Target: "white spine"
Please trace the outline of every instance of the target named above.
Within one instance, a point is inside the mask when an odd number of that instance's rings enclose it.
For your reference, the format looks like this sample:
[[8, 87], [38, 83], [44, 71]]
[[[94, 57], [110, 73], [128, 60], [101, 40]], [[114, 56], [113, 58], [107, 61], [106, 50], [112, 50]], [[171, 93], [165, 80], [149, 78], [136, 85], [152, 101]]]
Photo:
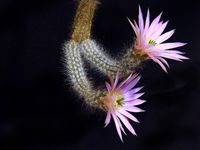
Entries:
[[115, 76], [118, 71], [120, 71], [122, 66], [116, 61], [111, 58], [106, 54], [105, 55], [104, 49], [97, 44], [94, 40], [89, 39], [82, 42], [81, 43], [81, 52], [85, 59], [86, 59], [90, 62], [98, 69], [102, 72], [110, 77], [111, 77]]
[[113, 59], [108, 55], [105, 53], [103, 48], [98, 45], [98, 43], [91, 39], [84, 40], [86, 41], [81, 42], [81, 48], [80, 50], [84, 58], [88, 60], [90, 62], [99, 70], [110, 77], [114, 77], [118, 71], [121, 77], [125, 77], [129, 75], [131, 73], [136, 71], [134, 69], [139, 66], [141, 60], [134, 58], [133, 51], [132, 49], [128, 50], [126, 54], [117, 60], [121, 60], [119, 61]]
[[98, 99], [100, 92], [97, 90], [93, 90], [89, 80], [88, 80], [85, 72], [83, 67], [83, 63], [81, 59], [81, 57], [79, 45], [77, 42], [73, 41], [70, 41], [66, 43], [64, 48], [65, 52], [66, 62], [66, 66], [70, 80], [71, 85], [73, 86], [75, 91], [82, 97], [83, 97], [85, 102], [89, 105], [96, 108], [101, 108], [101, 106], [99, 104]]

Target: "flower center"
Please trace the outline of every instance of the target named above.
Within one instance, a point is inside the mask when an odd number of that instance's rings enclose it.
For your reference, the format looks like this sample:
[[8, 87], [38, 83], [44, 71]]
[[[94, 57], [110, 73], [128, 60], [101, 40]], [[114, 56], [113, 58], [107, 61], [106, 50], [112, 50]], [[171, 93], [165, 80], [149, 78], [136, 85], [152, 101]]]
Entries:
[[155, 40], [150, 39], [150, 37], [148, 35], [146, 38], [146, 43], [148, 44], [152, 44], [150, 45], [155, 46], [157, 44]]
[[122, 107], [124, 103], [124, 101], [123, 103], [124, 98], [121, 94], [117, 93], [116, 92], [115, 98], [113, 104], [114, 102], [114, 107], [115, 109], [119, 107]]
[[100, 103], [104, 109], [109, 110], [113, 110], [114, 108], [114, 110], [118, 108], [123, 106], [124, 102], [124, 98], [121, 94], [117, 92], [112, 92], [114, 93], [109, 93], [104, 97], [100, 100]]
[[149, 40], [149, 42], [148, 43], [154, 46], [157, 44], [155, 40]]

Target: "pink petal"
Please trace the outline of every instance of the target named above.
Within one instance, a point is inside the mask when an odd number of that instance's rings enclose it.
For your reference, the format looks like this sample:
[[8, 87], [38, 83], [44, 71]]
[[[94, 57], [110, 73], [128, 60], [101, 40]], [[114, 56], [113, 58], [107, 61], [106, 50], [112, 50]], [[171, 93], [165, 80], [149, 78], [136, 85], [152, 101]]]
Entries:
[[119, 73], [117, 71], [117, 74], [115, 78], [114, 85], [113, 83], [112, 90], [114, 90], [115, 89], [119, 79]]
[[137, 99], [143, 95], [145, 93], [136, 93], [138, 94], [124, 96], [125, 98], [124, 102], [125, 101], [128, 101]]
[[110, 84], [112, 90], [112, 85], [114, 84], [114, 80], [113, 77], [109, 77], [110, 81]]
[[136, 37], [139, 33], [137, 32], [139, 32], [136, 28], [134, 24], [131, 22], [129, 18], [127, 18], [130, 24], [134, 31], [136, 35]]
[[134, 95], [136, 93], [140, 91], [143, 87], [137, 87], [139, 88], [135, 88], [127, 92], [121, 94], [125, 95], [123, 96], [126, 97], [130, 97]]
[[121, 130], [122, 130], [125, 135], [126, 135], [126, 133], [118, 117], [116, 114], [118, 112], [115, 112], [114, 116], [115, 115], [119, 125]]
[[167, 40], [174, 34], [175, 30], [170, 30], [172, 31], [169, 31], [163, 34], [159, 37], [158, 38], [157, 40], [156, 38], [156, 43], [159, 44]]
[[135, 79], [138, 75], [139, 74], [135, 74], [133, 75], [131, 74], [123, 83], [123, 85], [120, 84], [119, 88], [120, 87], [122, 89], [126, 87], [131, 81], [135, 80]]
[[158, 63], [163, 70], [167, 73], [168, 73], [166, 68], [160, 60], [156, 59], [156, 63]]
[[110, 92], [112, 88], [111, 87], [109, 83], [107, 82], [105, 82], [106, 87], [108, 91], [109, 92]]
[[175, 57], [171, 55], [166, 54], [162, 54], [161, 56], [160, 54], [160, 57], [164, 57], [165, 58], [174, 60], [179, 61], [183, 61], [179, 58]]
[[160, 57], [159, 60], [163, 62], [168, 68], [170, 67], [167, 61], [164, 59]]
[[159, 37], [162, 33], [166, 27], [168, 23], [168, 21], [166, 22], [159, 27], [161, 28], [158, 28], [156, 32], [150, 37], [153, 39], [155, 39]]
[[174, 43], [169, 43], [159, 44], [155, 47], [158, 49], [165, 49], [166, 50], [175, 48], [180, 47], [186, 45], [186, 43], [176, 42]]
[[145, 35], [147, 30], [148, 30], [150, 23], [150, 15], [149, 10], [148, 8], [146, 19], [145, 26], [144, 33]]
[[157, 62], [157, 58], [154, 57], [154, 55], [149, 55], [151, 54], [147, 55], [155, 62]]
[[105, 121], [105, 126], [103, 127], [105, 127], [109, 124], [111, 119], [111, 115], [110, 112], [107, 112], [107, 115]]
[[125, 110], [132, 112], [142, 112], [146, 111], [137, 107], [131, 106], [133, 107], [124, 107]]
[[138, 17], [139, 27], [142, 33], [144, 30], [144, 23], [143, 16], [140, 6], [139, 7], [139, 16]]
[[[134, 19], [134, 24], [136, 28], [136, 29], [138, 32], [139, 33], [141, 31], [138, 25]], [[138, 33], [138, 35], [139, 35], [139, 34]]]
[[138, 75], [139, 74], [134, 74], [132, 75], [131, 73], [131, 76], [128, 80], [127, 79], [125, 84], [128, 84], [135, 79]]
[[125, 106], [135, 106], [145, 103], [143, 102], [147, 102], [145, 100], [137, 99], [136, 100], [130, 101], [126, 101], [124, 105]]
[[164, 52], [169, 53], [180, 54], [184, 54], [186, 53], [176, 50], [167, 50]]
[[139, 88], [135, 88], [129, 91], [128, 90], [128, 94], [134, 94], [140, 91], [143, 87], [137, 87]]
[[139, 81], [141, 77], [142, 76], [139, 76], [127, 85], [124, 86], [122, 90], [124, 92], [126, 92], [134, 87]]
[[182, 59], [190, 59], [186, 57], [179, 54], [174, 54], [166, 53], [161, 56], [169, 59], [177, 60], [178, 61], [182, 61]]
[[135, 131], [129, 122], [128, 119], [119, 113], [117, 113], [117, 115], [126, 127], [133, 135], [136, 135], [136, 132]]
[[135, 122], [139, 123], [138, 119], [128, 112], [126, 110], [120, 109], [119, 112], [128, 118]]
[[161, 12], [152, 22], [150, 26], [147, 34], [149, 35], [153, 33], [154, 31], [155, 26], [158, 25], [159, 22], [162, 14]]
[[158, 56], [160, 54], [166, 53], [166, 50], [162, 49], [158, 49], [154, 48], [153, 49], [149, 49], [148, 52], [152, 54], [154, 56]]
[[120, 127], [120, 124], [118, 120], [117, 119], [117, 118], [113, 112], [112, 115], [116, 128], [118, 134], [122, 142], [123, 142], [122, 135]]

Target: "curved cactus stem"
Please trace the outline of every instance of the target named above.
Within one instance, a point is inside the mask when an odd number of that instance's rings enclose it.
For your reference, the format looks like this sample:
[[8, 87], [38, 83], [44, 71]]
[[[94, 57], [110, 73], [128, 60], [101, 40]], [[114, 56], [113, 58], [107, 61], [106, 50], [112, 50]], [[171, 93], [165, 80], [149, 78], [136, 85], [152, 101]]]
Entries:
[[74, 41], [70, 41], [66, 43], [65, 42], [64, 52], [65, 50], [65, 55], [66, 67], [70, 81], [71, 84], [76, 92], [79, 93], [80, 96], [83, 97], [85, 102], [90, 106], [96, 108], [101, 108], [101, 107], [98, 101], [98, 97], [100, 96], [101, 92], [98, 90], [93, 89], [90, 82], [87, 77], [83, 67], [83, 63], [81, 59], [80, 51], [78, 45], [78, 43]]
[[111, 58], [107, 53], [106, 55], [104, 48], [99, 45], [98, 44], [98, 43], [91, 39], [87, 39], [87, 40], [81, 42], [80, 51], [84, 58], [88, 60], [95, 67], [102, 72], [110, 77], [115, 77], [116, 74], [119, 73], [120, 77], [122, 77], [122, 78], [127, 76], [131, 74], [129, 73], [135, 72], [135, 69], [140, 65], [142, 60], [138, 59], [134, 54], [134, 50], [130, 49], [127, 51], [125, 55], [116, 59]]

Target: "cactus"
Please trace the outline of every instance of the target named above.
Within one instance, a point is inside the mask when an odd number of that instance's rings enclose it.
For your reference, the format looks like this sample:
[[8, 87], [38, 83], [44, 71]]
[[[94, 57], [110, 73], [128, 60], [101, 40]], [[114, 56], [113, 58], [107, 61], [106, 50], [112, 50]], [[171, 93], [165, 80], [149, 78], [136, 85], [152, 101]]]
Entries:
[[[76, 13], [72, 28], [71, 39], [65, 43], [64, 49], [65, 55], [65, 65], [71, 85], [73, 88], [89, 107], [99, 109], [108, 112], [105, 121], [105, 127], [110, 123], [111, 117], [114, 121], [117, 132], [123, 143], [122, 132], [126, 134], [123, 127], [124, 125], [134, 136], [136, 133], [129, 121], [139, 122], [136, 117], [128, 112], [145, 112], [137, 106], [142, 104], [146, 101], [139, 98], [145, 93], [137, 93], [143, 88], [141, 87], [134, 88], [141, 78], [137, 74], [133, 74], [133, 72], [137, 72], [137, 70], [145, 60], [151, 59], [159, 65], [166, 73], [169, 65], [165, 58], [180, 61], [189, 58], [182, 56], [184, 53], [177, 50], [170, 50], [185, 45], [185, 43], [178, 42], [172, 43], [161, 43], [169, 39], [174, 34], [174, 30], [162, 34], [168, 22], [164, 23], [160, 21], [161, 14], [153, 20], [153, 21], [150, 25], [150, 14], [148, 10], [146, 20], [144, 23], [143, 15], [139, 6], [139, 17], [138, 25], [136, 22], [132, 23], [128, 18], [128, 20], [134, 31], [136, 36], [134, 46], [127, 49], [125, 53], [121, 57], [113, 58], [107, 54], [105, 48], [93, 39], [91, 33], [93, 19], [98, 2], [98, 0], [80, 0]], [[101, 89], [97, 87], [94, 87], [92, 81], [89, 80], [85, 71], [84, 60], [87, 60], [94, 67], [102, 73], [106, 75], [110, 78], [110, 82], [105, 82], [106, 89]], [[123, 82], [118, 82], [123, 78]]]
[[65, 43], [64, 49], [65, 53], [65, 58], [67, 69], [66, 67], [70, 81], [71, 84], [74, 89], [74, 90], [78, 92], [80, 96], [84, 98], [86, 104], [95, 108], [101, 108], [98, 101], [98, 97], [100, 97], [101, 93], [99, 90], [95, 90], [93, 89], [91, 84], [86, 75], [85, 70], [84, 72], [84, 67], [80, 53], [79, 45], [77, 42], [73, 41], [68, 41], [70, 42]]
[[118, 74], [119, 72], [121, 78], [124, 78], [129, 75], [133, 72], [140, 66], [143, 59], [141, 58], [136, 57], [135, 51], [132, 49], [131, 48], [127, 50], [127, 52], [120, 59], [120, 57], [116, 59], [111, 58], [105, 51], [102, 45], [101, 47], [98, 43], [91, 39], [87, 39], [89, 40], [82, 41], [80, 50], [84, 58], [88, 60], [90, 62], [99, 70], [103, 73], [110, 77], [114, 78], [118, 71]]
[[[92, 82], [88, 80], [87, 75], [84, 68], [83, 61], [86, 60], [94, 67], [102, 73], [112, 79], [114, 79], [117, 73], [120, 79], [125, 78], [134, 72], [137, 72], [137, 70], [145, 60], [151, 59], [157, 63], [162, 67], [165, 72], [168, 72], [163, 64], [169, 66], [167, 62], [164, 58], [172, 59], [180, 61], [183, 59], [187, 59], [187, 57], [182, 56], [183, 52], [168, 49], [179, 47], [184, 45], [184, 43], [176, 42], [178, 43], [169, 43], [159, 44], [171, 37], [174, 31], [170, 31], [166, 33], [161, 35], [161, 34], [168, 23], [159, 23], [161, 14], [150, 24], [149, 10], [147, 14], [146, 21], [144, 23], [142, 11], [139, 6], [139, 25], [134, 21], [134, 25], [129, 19], [128, 20], [134, 31], [136, 35], [134, 47], [128, 48], [122, 56], [117, 58], [113, 58], [107, 54], [105, 48], [94, 40], [91, 35], [93, 20], [95, 12], [99, 0], [80, 0], [77, 8], [72, 27], [72, 31], [70, 40], [65, 43], [65, 48], [64, 48], [66, 59], [66, 67], [68, 71], [69, 77], [71, 84], [76, 92], [84, 99], [85, 103], [92, 107], [103, 109], [100, 103], [101, 99], [105, 94], [104, 90], [96, 88], [92, 86]], [[159, 29], [157, 30], [153, 29], [156, 24]], [[157, 37], [156, 42], [153, 38]], [[160, 50], [155, 48], [160, 47]]]

